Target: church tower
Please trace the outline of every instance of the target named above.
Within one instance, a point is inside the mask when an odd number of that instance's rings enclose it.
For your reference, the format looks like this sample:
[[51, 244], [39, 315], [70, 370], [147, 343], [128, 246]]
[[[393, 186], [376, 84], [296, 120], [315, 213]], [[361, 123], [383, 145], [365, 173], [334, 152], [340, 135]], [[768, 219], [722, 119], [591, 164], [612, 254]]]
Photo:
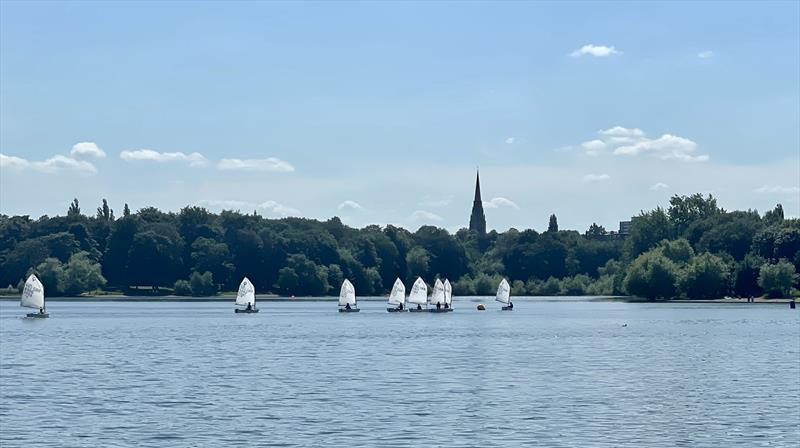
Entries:
[[479, 172], [477, 173], [476, 182], [475, 193], [471, 216], [470, 218], [469, 229], [478, 232], [478, 234], [482, 236], [486, 234], [486, 222], [482, 202], [480, 190], [480, 185]]

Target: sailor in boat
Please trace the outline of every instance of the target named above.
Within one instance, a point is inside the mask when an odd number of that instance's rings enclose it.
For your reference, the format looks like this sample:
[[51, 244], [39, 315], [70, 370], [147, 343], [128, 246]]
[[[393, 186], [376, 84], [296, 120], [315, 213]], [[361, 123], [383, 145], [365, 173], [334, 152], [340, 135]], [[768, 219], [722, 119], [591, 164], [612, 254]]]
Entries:
[[421, 304], [417, 304], [417, 308], [415, 309], [419, 310], [422, 310]]
[[345, 307], [346, 310], [350, 310], [351, 308], [351, 307], [349, 303], [347, 303]]
[[437, 301], [436, 306], [437, 310], [440, 310], [441, 308], [441, 303]]
[[247, 311], [251, 311], [252, 309], [252, 304], [250, 303], [248, 303], [246, 309]]
[[513, 310], [514, 305], [512, 304], [514, 303], [509, 300], [508, 304], [508, 308], [511, 310]]
[[449, 304], [447, 303], [445, 303], [444, 308], [447, 309], [449, 308]]
[[397, 310], [402, 311], [403, 309], [403, 305], [404, 304], [400, 303], [397, 308]]

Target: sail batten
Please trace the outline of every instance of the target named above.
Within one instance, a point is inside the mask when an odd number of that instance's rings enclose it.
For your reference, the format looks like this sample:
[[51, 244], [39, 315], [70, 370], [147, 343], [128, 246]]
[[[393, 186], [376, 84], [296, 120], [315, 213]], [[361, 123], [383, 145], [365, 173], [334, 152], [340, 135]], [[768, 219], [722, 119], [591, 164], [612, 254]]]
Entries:
[[510, 286], [506, 279], [504, 278], [498, 287], [496, 295], [496, 301], [501, 303], [508, 304], [510, 300]]
[[234, 305], [246, 307], [249, 303], [253, 308], [255, 305], [255, 289], [253, 284], [245, 277], [240, 284], [235, 303]]
[[33, 274], [31, 274], [26, 281], [24, 287], [20, 302], [20, 306], [29, 308], [44, 309], [45, 304], [44, 295], [44, 287], [38, 278]]
[[413, 304], [422, 305], [426, 304], [427, 300], [427, 286], [423, 280], [419, 277], [414, 283], [412, 287], [411, 292], [407, 300], [408, 302]]
[[394, 305], [400, 305], [405, 303], [405, 287], [401, 280], [397, 278], [394, 284], [387, 303]]
[[341, 287], [340, 291], [339, 302], [338, 301], [339, 306], [344, 306], [348, 305], [355, 306], [357, 303], [357, 301], [355, 293], [355, 289], [351, 282], [347, 279], [345, 279]]

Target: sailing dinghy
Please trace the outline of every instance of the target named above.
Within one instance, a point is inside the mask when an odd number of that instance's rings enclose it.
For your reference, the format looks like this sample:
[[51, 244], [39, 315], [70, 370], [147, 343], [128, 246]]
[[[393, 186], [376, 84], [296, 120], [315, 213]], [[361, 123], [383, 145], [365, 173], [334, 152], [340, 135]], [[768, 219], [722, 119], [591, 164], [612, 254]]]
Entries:
[[255, 305], [255, 289], [253, 284], [245, 277], [242, 281], [239, 288], [236, 299], [235, 304], [238, 308], [235, 308], [235, 313], [258, 313], [259, 311]]
[[398, 277], [394, 284], [388, 300], [388, 304], [387, 309], [388, 312], [402, 312], [406, 311], [405, 306], [405, 287], [402, 281]]
[[427, 285], [419, 276], [412, 287], [411, 292], [407, 300], [409, 304], [409, 312], [419, 312], [428, 311], [421, 306], [427, 304]]
[[444, 283], [444, 289], [445, 311], [453, 311], [452, 294], [452, 286], [447, 278]]
[[434, 285], [433, 292], [429, 299], [429, 303], [432, 307], [428, 309], [431, 312], [447, 312], [447, 308], [445, 306], [445, 300], [444, 285], [440, 279], [437, 279]]
[[46, 310], [45, 305], [44, 292], [44, 288], [41, 282], [35, 275], [31, 274], [26, 281], [21, 298], [20, 306], [30, 308], [38, 309], [39, 313], [28, 313], [25, 315], [29, 318], [48, 318], [49, 314]]
[[503, 279], [498, 287], [495, 300], [505, 305], [502, 306], [502, 310], [507, 311], [513, 310], [513, 304], [510, 299], [510, 286], [506, 279]]
[[359, 312], [360, 310], [357, 306], [357, 301], [354, 287], [349, 280], [345, 279], [341, 287], [338, 305], [339, 305], [339, 312]]

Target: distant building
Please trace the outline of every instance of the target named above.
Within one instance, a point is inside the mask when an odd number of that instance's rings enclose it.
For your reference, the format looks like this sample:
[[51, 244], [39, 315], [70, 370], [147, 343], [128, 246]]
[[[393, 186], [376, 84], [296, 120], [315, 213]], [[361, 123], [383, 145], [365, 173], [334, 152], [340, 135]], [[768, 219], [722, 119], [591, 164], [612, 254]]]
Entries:
[[477, 232], [481, 235], [486, 235], [486, 221], [481, 198], [480, 188], [479, 171], [476, 176], [475, 195], [469, 225], [469, 229]]
[[626, 236], [630, 234], [631, 223], [632, 221], [628, 220], [630, 221], [620, 221], [619, 224], [619, 229], [618, 233], [621, 235]]

